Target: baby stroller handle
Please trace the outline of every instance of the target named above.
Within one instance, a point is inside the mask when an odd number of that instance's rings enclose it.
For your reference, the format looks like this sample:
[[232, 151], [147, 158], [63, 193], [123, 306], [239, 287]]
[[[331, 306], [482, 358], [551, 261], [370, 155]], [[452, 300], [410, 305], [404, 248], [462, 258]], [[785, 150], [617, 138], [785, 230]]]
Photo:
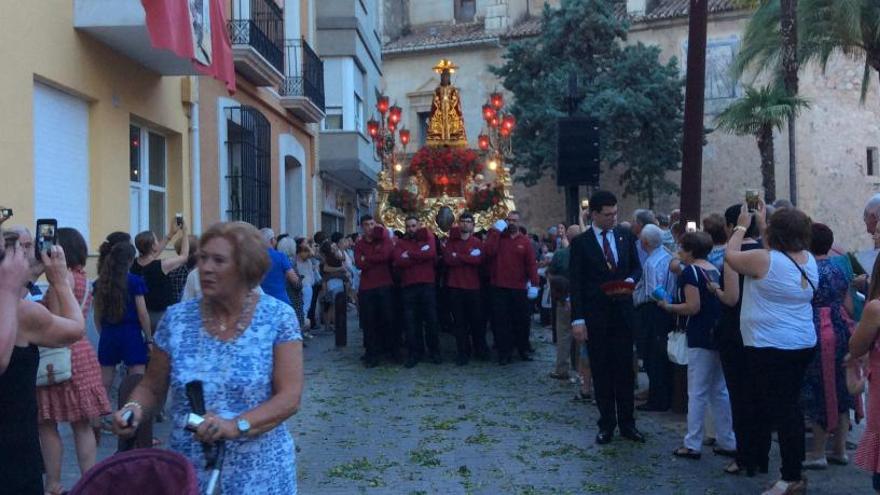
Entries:
[[218, 487], [222, 465], [225, 455], [225, 442], [222, 441], [217, 443], [216, 448], [216, 455], [213, 459], [206, 467], [210, 470], [208, 480], [206, 484], [205, 495], [219, 495]]

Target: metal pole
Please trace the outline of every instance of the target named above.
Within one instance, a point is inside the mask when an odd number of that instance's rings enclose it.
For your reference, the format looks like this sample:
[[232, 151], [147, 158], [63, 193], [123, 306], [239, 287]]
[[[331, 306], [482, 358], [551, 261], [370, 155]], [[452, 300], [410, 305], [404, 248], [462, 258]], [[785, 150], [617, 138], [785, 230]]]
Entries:
[[699, 223], [701, 207], [701, 183], [704, 130], [704, 102], [708, 13], [707, 0], [690, 0], [686, 87], [684, 121], [683, 158], [681, 176], [681, 222], [694, 221]]

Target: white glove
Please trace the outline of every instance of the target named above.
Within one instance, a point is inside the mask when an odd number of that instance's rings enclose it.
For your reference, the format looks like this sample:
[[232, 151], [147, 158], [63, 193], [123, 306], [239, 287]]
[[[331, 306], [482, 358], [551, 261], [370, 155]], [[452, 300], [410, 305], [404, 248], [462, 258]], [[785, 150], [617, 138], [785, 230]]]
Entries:
[[502, 232], [506, 231], [508, 225], [506, 221], [502, 219], [500, 219], [494, 223], [493, 227], [499, 231]]
[[404, 259], [408, 259], [409, 257], [408, 251], [404, 251], [401, 256]]
[[480, 250], [475, 248], [470, 252], [470, 256], [475, 257], [480, 256], [481, 252]]
[[395, 237], [393, 228], [389, 227], [387, 229], [390, 238], [394, 238]]
[[529, 286], [527, 290], [527, 296], [529, 300], [533, 300], [537, 299], [538, 295], [538, 288]]
[[423, 252], [429, 251], [430, 250], [430, 246], [426, 244], [427, 245], [422, 246], [420, 250]]

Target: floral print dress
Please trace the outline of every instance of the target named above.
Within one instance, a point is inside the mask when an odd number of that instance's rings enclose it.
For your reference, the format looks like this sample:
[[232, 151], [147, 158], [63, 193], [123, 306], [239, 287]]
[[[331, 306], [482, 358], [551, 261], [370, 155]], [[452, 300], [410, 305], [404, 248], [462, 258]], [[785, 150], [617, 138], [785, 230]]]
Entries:
[[[220, 341], [204, 329], [200, 307], [201, 299], [186, 302], [170, 307], [160, 324], [156, 336], [156, 345], [170, 356], [170, 387], [173, 404], [171, 409], [173, 425], [170, 441], [170, 448], [188, 457], [196, 468], [203, 490], [207, 481], [207, 473], [201, 444], [185, 428], [185, 416], [191, 409], [185, 391], [186, 384], [196, 379], [203, 382], [206, 409], [228, 419], [232, 419], [270, 399], [272, 395], [273, 349], [278, 344], [302, 340], [297, 318], [289, 305], [263, 293], [260, 298], [249, 326], [234, 340]], [[272, 430], [255, 437], [226, 442], [226, 452], [221, 473], [221, 486], [223, 495], [288, 495], [297, 493], [294, 441], [283, 423]]]
[[850, 280], [843, 269], [832, 259], [817, 260], [819, 275], [819, 283], [813, 299], [814, 321], [817, 334], [817, 351], [806, 373], [802, 393], [805, 415], [826, 430], [836, 428], [839, 416], [854, 408], [854, 400], [847, 390], [845, 371], [843, 360], [848, 351], [848, 344], [853, 328], [853, 322], [844, 310], [844, 301], [849, 295]]

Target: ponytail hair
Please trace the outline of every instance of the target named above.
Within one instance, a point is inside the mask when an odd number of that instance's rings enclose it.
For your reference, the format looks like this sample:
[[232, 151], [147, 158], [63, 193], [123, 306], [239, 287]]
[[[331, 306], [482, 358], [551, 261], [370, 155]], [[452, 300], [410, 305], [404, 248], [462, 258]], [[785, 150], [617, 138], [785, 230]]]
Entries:
[[121, 321], [125, 313], [128, 300], [128, 274], [135, 257], [135, 248], [129, 243], [117, 243], [110, 250], [99, 267], [98, 278], [95, 283], [94, 296], [94, 301], [96, 316], [100, 321], [106, 321], [110, 323], [117, 323]]
[[110, 253], [114, 245], [121, 243], [131, 243], [131, 236], [127, 232], [117, 231], [108, 235], [99, 248], [99, 256], [98, 263], [99, 271], [105, 259]]

